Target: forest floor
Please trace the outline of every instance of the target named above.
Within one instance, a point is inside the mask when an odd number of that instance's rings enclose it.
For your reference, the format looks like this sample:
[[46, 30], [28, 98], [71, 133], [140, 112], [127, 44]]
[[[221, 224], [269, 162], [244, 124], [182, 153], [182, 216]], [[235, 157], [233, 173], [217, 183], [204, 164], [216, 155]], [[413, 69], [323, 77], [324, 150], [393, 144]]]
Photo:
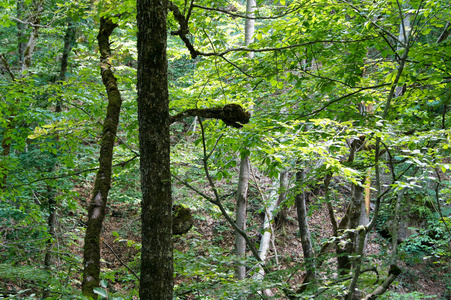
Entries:
[[[101, 256], [102, 260], [102, 272], [106, 277], [109, 292], [132, 295], [133, 299], [138, 299], [135, 274], [139, 274], [139, 263], [140, 223], [139, 204], [121, 203], [115, 203], [113, 198], [108, 206], [102, 234]], [[408, 261], [398, 260], [398, 265], [403, 271], [389, 290], [396, 293], [406, 295], [405, 299], [451, 299], [449, 288], [451, 287], [451, 260], [432, 256], [427, 256], [416, 260], [409, 259]], [[235, 236], [233, 231], [222, 216], [212, 214], [212, 210], [204, 207], [194, 211], [194, 226], [186, 235], [174, 237], [174, 246], [178, 251], [185, 253], [189, 251], [189, 241], [193, 238], [199, 239], [223, 249], [228, 253], [233, 253]], [[295, 209], [292, 207], [288, 212], [287, 222], [284, 227], [279, 227], [276, 231], [275, 245], [276, 251], [271, 245], [268, 257], [272, 262], [277, 261], [281, 270], [303, 264], [302, 247], [298, 232], [298, 226]], [[385, 279], [387, 268], [387, 262], [390, 255], [390, 243], [375, 231], [369, 236], [366, 253], [367, 262], [378, 268], [380, 280]], [[309, 220], [310, 231], [315, 238], [316, 245], [330, 237], [332, 233], [326, 206], [314, 202], [308, 203], [311, 213]], [[263, 214], [258, 211], [260, 203], [250, 201], [248, 211], [251, 240], [258, 244], [260, 236], [259, 229], [263, 219]], [[78, 230], [68, 250], [72, 256], [81, 262], [83, 255], [83, 231]], [[81, 264], [77, 268], [69, 269], [72, 285], [76, 289], [81, 289]], [[302, 272], [292, 274], [290, 281], [294, 289], [304, 276]], [[22, 290], [19, 283], [10, 281], [1, 285], [8, 290]], [[82, 226], [85, 216], [80, 212], [79, 217], [74, 217], [74, 222]], [[79, 189], [81, 199], [89, 199], [88, 191]], [[341, 218], [344, 213], [345, 207], [337, 207], [337, 218]], [[182, 276], [176, 276], [176, 285], [188, 280]], [[232, 211], [234, 206], [232, 197], [226, 204]], [[60, 265], [58, 269], [67, 269], [67, 266]], [[331, 260], [329, 265], [334, 265], [335, 261]], [[199, 250], [198, 255], [206, 254]], [[125, 263], [131, 270], [124, 268]], [[37, 289], [30, 292], [39, 293]], [[81, 208], [86, 203], [80, 203]], [[184, 299], [198, 299], [188, 297]]]
[[[448, 288], [451, 284], [451, 260], [446, 260], [449, 266], [443, 265], [444, 260], [433, 257], [427, 257], [420, 260], [407, 262], [399, 260], [398, 265], [403, 271], [389, 290], [401, 294], [410, 295], [402, 299], [451, 299]], [[109, 206], [108, 215], [103, 232], [103, 241], [114, 249], [115, 255], [104, 243], [101, 255], [105, 262], [104, 267], [110, 269], [120, 268], [122, 265], [118, 258], [133, 268], [138, 272], [138, 266], [135, 258], [140, 252], [133, 244], [139, 242], [139, 229], [140, 219], [137, 209], [124, 204]], [[232, 229], [226, 222], [224, 218], [217, 219], [213, 218], [204, 210], [197, 210], [195, 214], [194, 234], [189, 232], [182, 238], [174, 236], [174, 247], [181, 252], [188, 251], [187, 241], [191, 236], [210, 241], [225, 249], [233, 251], [235, 236]], [[286, 268], [302, 262], [302, 247], [298, 232], [298, 226], [295, 209], [291, 208], [288, 214], [288, 220], [283, 228], [277, 228], [275, 242], [277, 253], [271, 248], [267, 258], [272, 259], [277, 255], [280, 267]], [[386, 267], [390, 254], [390, 243], [376, 232], [372, 232], [368, 239], [367, 249], [365, 254], [374, 266], [378, 266], [380, 279], [384, 280], [386, 268], [382, 273], [382, 266]], [[331, 236], [332, 230], [330, 222], [324, 222], [329, 219], [326, 207], [310, 204], [310, 206], [316, 206], [309, 219], [310, 230], [314, 233], [317, 242]], [[255, 208], [249, 207], [249, 213], [253, 218], [255, 224], [262, 223], [263, 215], [256, 212]], [[300, 282], [304, 274], [300, 271], [291, 278], [292, 283]], [[125, 288], [118, 282], [115, 286], [115, 290], [119, 291]], [[259, 238], [257, 225], [253, 239], [255, 240]], [[342, 208], [337, 214], [340, 218], [346, 209]], [[121, 239], [112, 235], [113, 231], [120, 233]], [[185, 280], [181, 277], [176, 277], [176, 284]], [[73, 248], [79, 256], [83, 254]], [[380, 253], [386, 253], [385, 257]]]

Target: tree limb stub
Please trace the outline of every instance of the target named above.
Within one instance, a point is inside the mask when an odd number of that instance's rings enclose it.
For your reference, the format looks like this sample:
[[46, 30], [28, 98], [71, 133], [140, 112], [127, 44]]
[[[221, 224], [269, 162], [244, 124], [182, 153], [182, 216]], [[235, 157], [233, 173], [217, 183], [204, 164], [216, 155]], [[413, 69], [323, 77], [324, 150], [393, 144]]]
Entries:
[[236, 104], [228, 104], [223, 107], [210, 108], [200, 109], [189, 109], [185, 111], [170, 117], [170, 122], [171, 124], [178, 121], [190, 116], [195, 116], [205, 118], [221, 119], [226, 125], [231, 126], [235, 128], [241, 128], [244, 126], [241, 124], [248, 124], [250, 119], [251, 114], [243, 109], [240, 105]]

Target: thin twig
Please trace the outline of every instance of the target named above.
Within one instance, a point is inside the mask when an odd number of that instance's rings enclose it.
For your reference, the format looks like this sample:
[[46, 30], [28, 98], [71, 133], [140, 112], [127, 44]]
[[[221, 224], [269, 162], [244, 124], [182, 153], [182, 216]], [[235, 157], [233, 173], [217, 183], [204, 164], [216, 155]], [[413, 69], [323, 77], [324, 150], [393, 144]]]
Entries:
[[15, 77], [11, 70], [8, 62], [4, 55], [1, 52], [0, 55], [0, 59], [3, 63], [8, 73], [13, 81], [15, 81]]
[[361, 92], [365, 90], [373, 89], [381, 87], [391, 85], [388, 83], [384, 83], [386, 84], [382, 84], [374, 86], [367, 87], [363, 87], [358, 90], [335, 99], [330, 101], [326, 104], [320, 108], [309, 113], [305, 114], [299, 116], [299, 118], [307, 117], [313, 115], [315, 115], [320, 112], [324, 110], [329, 106], [335, 103], [352, 96]]
[[254, 257], [260, 264], [267, 273], [271, 272], [265, 265], [260, 257], [258, 252], [254, 245], [250, 240], [246, 232], [240, 229], [233, 220], [228, 214], [221, 202], [219, 194], [216, 188], [212, 178], [209, 173], [208, 164], [206, 145], [205, 138], [205, 133], [202, 120], [200, 118], [199, 123], [201, 128], [201, 132], [203, 149], [204, 158], [202, 159], [204, 167], [205, 174], [213, 192], [215, 196], [215, 203], [218, 207], [223, 215], [231, 226], [245, 239], [247, 245], [251, 251]]
[[138, 282], [139, 282], [140, 279], [138, 275], [126, 264], [122, 261], [111, 247], [104, 241], [102, 241], [104, 245], [106, 245], [112, 253], [120, 263], [124, 266], [137, 278]]

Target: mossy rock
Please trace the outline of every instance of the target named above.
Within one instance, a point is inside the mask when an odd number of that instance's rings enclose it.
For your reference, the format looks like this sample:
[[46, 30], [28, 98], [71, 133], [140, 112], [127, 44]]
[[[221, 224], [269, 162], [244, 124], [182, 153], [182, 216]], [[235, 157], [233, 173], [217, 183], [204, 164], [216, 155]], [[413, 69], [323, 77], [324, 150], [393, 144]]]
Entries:
[[179, 235], [187, 233], [193, 225], [193, 219], [190, 208], [184, 207], [180, 205], [174, 205], [172, 208], [173, 219], [173, 223], [172, 227], [173, 235]]

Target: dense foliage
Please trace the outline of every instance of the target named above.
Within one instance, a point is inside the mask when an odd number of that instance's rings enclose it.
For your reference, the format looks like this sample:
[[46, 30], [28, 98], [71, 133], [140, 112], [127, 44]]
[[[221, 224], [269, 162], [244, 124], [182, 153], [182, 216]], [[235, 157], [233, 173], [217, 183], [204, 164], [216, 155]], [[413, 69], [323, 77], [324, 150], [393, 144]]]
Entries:
[[[212, 109], [236, 103], [251, 113], [250, 122], [238, 129], [217, 118], [203, 118], [193, 114], [170, 124], [172, 203], [192, 209], [195, 225], [186, 235], [174, 236], [174, 297], [181, 299], [305, 298], [312, 297], [369, 297], [387, 280], [392, 279], [381, 298], [422, 297], [434, 294], [444, 299], [451, 294], [450, 262], [451, 224], [450, 136], [451, 76], [450, 1], [434, 0], [329, 1], [323, 0], [258, 1], [254, 14], [255, 26], [254, 41], [245, 47], [244, 38], [245, 3], [236, 1], [168, 1], [167, 40], [169, 111], [171, 117], [191, 109]], [[99, 162], [101, 140], [108, 100], [101, 72], [97, 40], [101, 19], [118, 24], [110, 36], [111, 54], [107, 61], [117, 81], [122, 101], [113, 154], [111, 187], [100, 244], [101, 248], [101, 283], [93, 292], [108, 299], [138, 299], [141, 239], [140, 217], [142, 197], [139, 172], [137, 89], [138, 51], [135, 1], [78, 1], [20, 0], [0, 2], [0, 115], [0, 237], [0, 295], [10, 299], [58, 299], [81, 296], [83, 248], [87, 211]], [[251, 163], [247, 223], [247, 258], [237, 258], [233, 253], [236, 192], [241, 158], [249, 156]], [[313, 262], [304, 259], [299, 231], [299, 194], [306, 201], [309, 235], [313, 244]], [[420, 268], [441, 288], [431, 292], [416, 285], [414, 270]], [[273, 234], [267, 261], [256, 253], [265, 232]], [[236, 264], [247, 266], [246, 279], [235, 279]], [[310, 269], [315, 269], [315, 279], [305, 280]], [[290, 178], [285, 187], [281, 182], [284, 172]], [[265, 271], [262, 277], [256, 275], [261, 266]]]

